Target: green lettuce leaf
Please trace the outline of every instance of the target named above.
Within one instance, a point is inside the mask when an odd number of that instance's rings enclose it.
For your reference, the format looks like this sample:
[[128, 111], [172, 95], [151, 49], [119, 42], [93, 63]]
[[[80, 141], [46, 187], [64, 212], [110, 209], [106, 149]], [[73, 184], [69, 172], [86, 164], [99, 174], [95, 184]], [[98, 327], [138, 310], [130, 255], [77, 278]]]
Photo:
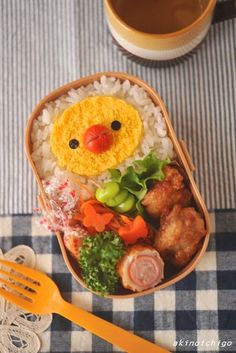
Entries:
[[163, 170], [163, 168], [171, 162], [170, 159], [162, 160], [158, 159], [152, 151], [142, 160], [138, 160], [134, 161], [134, 165], [127, 168], [123, 175], [121, 173], [118, 169], [110, 169], [111, 180], [120, 184], [121, 188], [126, 189], [137, 198], [136, 207], [138, 213], [143, 214], [143, 208], [141, 202], [147, 192], [149, 187], [152, 180], [162, 181], [165, 176]]

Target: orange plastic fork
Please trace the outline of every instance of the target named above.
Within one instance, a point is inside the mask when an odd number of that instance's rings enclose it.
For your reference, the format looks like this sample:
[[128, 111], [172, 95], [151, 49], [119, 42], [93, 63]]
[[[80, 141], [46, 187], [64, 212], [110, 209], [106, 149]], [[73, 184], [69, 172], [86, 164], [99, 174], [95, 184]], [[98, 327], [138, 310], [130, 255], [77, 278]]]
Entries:
[[88, 330], [94, 334], [130, 353], [170, 353], [169, 351], [143, 339], [90, 313], [67, 302], [62, 298], [58, 288], [54, 282], [46, 275], [38, 271], [19, 264], [0, 259], [0, 263], [9, 270], [7, 271], [3, 270], [2, 265], [0, 268], [0, 274], [4, 276], [0, 278], [0, 282], [4, 285], [0, 289], [0, 294], [11, 302], [24, 309], [35, 314], [41, 314], [56, 313], [61, 315]]

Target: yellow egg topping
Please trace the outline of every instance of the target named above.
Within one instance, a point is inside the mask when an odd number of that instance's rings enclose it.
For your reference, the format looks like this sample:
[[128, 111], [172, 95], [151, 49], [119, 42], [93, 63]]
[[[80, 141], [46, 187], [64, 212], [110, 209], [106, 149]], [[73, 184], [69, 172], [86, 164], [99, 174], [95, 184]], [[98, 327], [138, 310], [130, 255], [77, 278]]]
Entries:
[[114, 97], [102, 96], [96, 96], [87, 98], [71, 106], [64, 111], [62, 115], [55, 120], [50, 139], [51, 148], [53, 153], [57, 158], [57, 162], [59, 166], [77, 174], [88, 176], [97, 175], [110, 168], [114, 168], [132, 155], [141, 140], [142, 134], [142, 122], [137, 110], [123, 100]]

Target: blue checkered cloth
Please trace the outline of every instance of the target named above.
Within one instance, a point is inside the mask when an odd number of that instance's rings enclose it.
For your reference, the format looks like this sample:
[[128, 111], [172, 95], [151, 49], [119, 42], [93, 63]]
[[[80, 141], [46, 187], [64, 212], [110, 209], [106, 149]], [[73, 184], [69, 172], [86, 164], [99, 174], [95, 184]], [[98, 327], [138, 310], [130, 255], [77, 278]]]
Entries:
[[[107, 27], [102, 0], [0, 0], [0, 16], [1, 20], [0, 41], [0, 169], [0, 214], [29, 214], [36, 205], [36, 183], [24, 154], [24, 130], [29, 115], [39, 100], [54, 89], [66, 83], [97, 72], [112, 71], [126, 72], [141, 78], [156, 90], [161, 96], [166, 105], [177, 136], [185, 140], [196, 167], [195, 178], [208, 209], [236, 209], [236, 169], [232, 167], [232, 161], [236, 161], [236, 106], [235, 102], [236, 92], [235, 78], [236, 72], [236, 52], [235, 48], [236, 28], [236, 18], [212, 24], [208, 35], [200, 47], [177, 65], [157, 68], [139, 65], [123, 55], [114, 43]], [[234, 0], [221, 2], [226, 6], [217, 6], [217, 21], [235, 15]]]
[[[101, 298], [92, 294], [80, 286], [72, 277], [68, 271], [62, 257], [56, 237], [47, 233], [38, 225], [37, 217], [29, 215], [0, 217], [0, 246], [4, 252], [13, 247], [20, 244], [25, 244], [33, 248], [37, 255], [37, 268], [49, 274], [58, 285], [65, 299], [111, 322], [135, 333], [151, 341], [157, 342], [173, 352], [236, 352], [236, 259], [235, 255], [236, 247], [236, 211], [219, 211], [211, 214], [212, 226], [214, 230], [206, 253], [194, 272], [178, 283], [154, 294], [135, 299], [113, 300]], [[84, 330], [58, 315], [54, 315], [53, 321], [49, 330], [41, 335], [42, 346], [40, 352], [80, 353], [119, 352], [119, 349]]]

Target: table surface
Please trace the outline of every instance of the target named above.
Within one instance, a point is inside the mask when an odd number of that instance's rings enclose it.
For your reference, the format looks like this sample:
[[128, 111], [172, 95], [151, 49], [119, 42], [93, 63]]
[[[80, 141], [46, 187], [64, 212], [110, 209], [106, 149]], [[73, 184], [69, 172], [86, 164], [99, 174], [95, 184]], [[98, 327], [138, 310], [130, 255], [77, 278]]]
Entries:
[[[236, 211], [220, 211], [210, 214], [213, 231], [208, 248], [206, 253], [194, 272], [178, 283], [154, 294], [135, 299], [112, 300], [99, 297], [82, 288], [70, 275], [62, 259], [56, 237], [47, 233], [38, 223], [38, 217], [27, 215], [20, 215], [0, 217], [0, 244], [4, 251], [20, 244], [25, 244], [33, 248], [37, 254], [37, 268], [49, 274], [56, 282], [67, 300], [103, 318], [152, 341], [157, 342], [172, 351], [183, 352], [236, 352], [236, 259], [235, 255], [236, 247]], [[50, 329], [41, 335], [42, 345], [41, 352], [84, 353], [113, 352], [117, 350], [109, 344], [59, 316], [55, 315]], [[193, 348], [187, 340], [200, 345]], [[224, 347], [226, 341], [229, 346]], [[177, 341], [179, 346], [174, 347]]]
[[[102, 1], [86, 0], [20, 0], [0, 0], [3, 28], [0, 32], [0, 86], [0, 133], [0, 247], [4, 252], [17, 244], [31, 245], [37, 254], [37, 265], [39, 269], [50, 274], [59, 286], [65, 298], [103, 318], [152, 341], [156, 341], [174, 352], [236, 352], [236, 253], [235, 168], [231, 166], [235, 158], [235, 142], [236, 52], [235, 47], [236, 23], [234, 19], [213, 24], [206, 39], [198, 49], [185, 60], [173, 66], [162, 68], [143, 67], [125, 58], [114, 44], [105, 24]], [[36, 200], [37, 188], [23, 152], [24, 138], [24, 127], [31, 110], [40, 99], [53, 89], [70, 81], [98, 71], [122, 71], [139, 76], [156, 89], [164, 99], [178, 137], [186, 141], [196, 167], [195, 178], [210, 211], [213, 232], [207, 252], [194, 272], [175, 285], [154, 294], [133, 300], [108, 300], [93, 295], [77, 284], [68, 272], [61, 256], [56, 237], [44, 231], [37, 223], [37, 217], [31, 215], [33, 207], [37, 206]], [[42, 343], [41, 352], [90, 353], [120, 351], [110, 345], [55, 314], [51, 328], [41, 336]]]
[[24, 154], [24, 130], [28, 116], [39, 100], [52, 90], [68, 82], [89, 74], [102, 71], [123, 71], [140, 77], [157, 90], [165, 102], [178, 137], [185, 140], [196, 167], [195, 177], [208, 207], [212, 210], [225, 208], [230, 209], [235, 208], [236, 170], [232, 166], [232, 162], [236, 160], [235, 136], [236, 58], [235, 42], [236, 32], [236, 18], [213, 24], [206, 39], [196, 51], [185, 60], [166, 68], [151, 68], [136, 64], [123, 55], [114, 44], [106, 26], [102, 1], [86, 0], [30, 0], [0, 0], [3, 30], [0, 31], [0, 93], [0, 126], [1, 131], [0, 146], [0, 214], [30, 213], [37, 203], [36, 198], [37, 190], [36, 185]]

